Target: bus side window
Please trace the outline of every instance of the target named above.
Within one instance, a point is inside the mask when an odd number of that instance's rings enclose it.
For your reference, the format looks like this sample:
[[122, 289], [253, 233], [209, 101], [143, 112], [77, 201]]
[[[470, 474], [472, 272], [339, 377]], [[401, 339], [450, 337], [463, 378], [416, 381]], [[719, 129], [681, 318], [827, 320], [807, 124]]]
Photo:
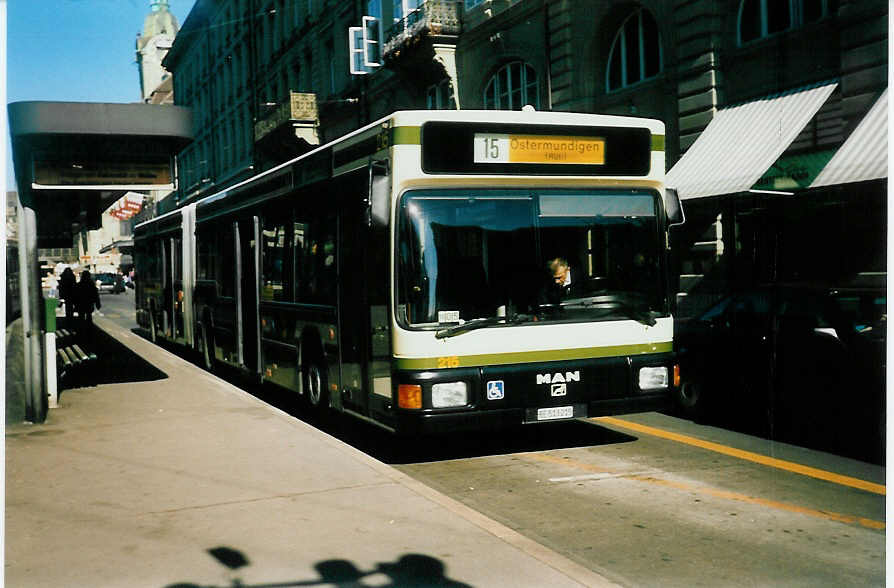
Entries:
[[202, 226], [197, 232], [197, 277], [200, 282], [206, 282], [203, 286], [207, 294], [212, 292], [217, 296], [235, 298], [235, 259], [233, 227], [231, 222], [218, 222]]
[[[262, 281], [261, 296], [263, 300], [282, 301], [287, 301], [291, 299], [291, 293], [286, 272], [289, 240], [287, 236], [290, 220], [287, 215], [272, 213], [264, 221], [262, 241]], [[282, 220], [284, 215], [289, 220]]]
[[199, 232], [197, 240], [197, 260], [196, 277], [200, 280], [213, 280], [216, 276], [216, 252], [219, 248], [217, 241], [217, 231], [203, 230]]
[[304, 287], [304, 276], [302, 272], [303, 264], [303, 257], [307, 240], [308, 226], [305, 222], [300, 222], [296, 219], [292, 225], [293, 230], [292, 234], [293, 270], [295, 295], [296, 301], [302, 301], [302, 294]]
[[314, 276], [313, 267], [313, 258], [315, 247], [312, 232], [313, 222], [306, 212], [296, 210], [296, 219], [293, 226], [293, 241], [295, 248], [296, 301], [300, 303], [313, 303], [312, 297]]
[[[308, 211], [299, 211], [293, 227], [295, 243], [301, 242], [301, 250], [295, 249], [295, 271], [297, 278], [296, 300], [301, 303], [334, 305], [336, 300], [336, 253], [335, 248], [336, 222], [334, 212]], [[298, 235], [299, 225], [301, 232], [300, 240]]]
[[214, 277], [217, 281], [220, 295], [229, 298], [235, 298], [236, 294], [235, 283], [236, 278], [235, 241], [233, 226], [231, 222], [225, 222], [217, 226], [217, 250], [214, 259]]

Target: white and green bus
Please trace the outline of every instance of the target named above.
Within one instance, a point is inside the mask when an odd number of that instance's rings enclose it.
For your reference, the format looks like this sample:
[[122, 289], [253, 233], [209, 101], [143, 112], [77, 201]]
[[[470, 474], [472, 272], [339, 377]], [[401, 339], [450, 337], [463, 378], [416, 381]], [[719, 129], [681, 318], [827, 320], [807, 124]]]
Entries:
[[445, 432], [659, 409], [669, 405], [675, 383], [672, 302], [667, 259], [669, 225], [683, 221], [678, 198], [665, 187], [664, 125], [656, 120], [572, 113], [477, 111], [408, 111], [396, 113], [221, 192], [139, 225], [134, 231], [138, 320], [153, 340], [164, 339], [195, 351], [208, 370], [227, 365], [296, 394], [316, 410], [334, 409], [400, 432]]

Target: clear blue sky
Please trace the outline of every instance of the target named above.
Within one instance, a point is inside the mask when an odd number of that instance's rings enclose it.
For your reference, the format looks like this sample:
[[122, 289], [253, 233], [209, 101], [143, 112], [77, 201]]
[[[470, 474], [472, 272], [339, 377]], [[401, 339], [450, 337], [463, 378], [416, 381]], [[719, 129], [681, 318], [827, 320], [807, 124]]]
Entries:
[[[136, 34], [142, 30], [145, 16], [150, 13], [150, 0], [10, 0], [7, 4], [7, 102], [35, 100], [89, 102], [140, 102], [140, 86], [135, 57]], [[196, 0], [169, 0], [170, 8], [181, 27]], [[10, 153], [7, 159], [7, 189], [15, 190]]]

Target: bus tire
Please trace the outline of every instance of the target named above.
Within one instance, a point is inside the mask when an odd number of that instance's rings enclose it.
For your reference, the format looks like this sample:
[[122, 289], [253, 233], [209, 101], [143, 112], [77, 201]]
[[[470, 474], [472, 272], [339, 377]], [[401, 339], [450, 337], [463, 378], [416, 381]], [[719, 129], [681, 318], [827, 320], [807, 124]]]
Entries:
[[699, 420], [705, 417], [705, 406], [706, 400], [704, 392], [704, 384], [695, 380], [687, 380], [681, 383], [677, 393], [678, 403], [682, 411], [685, 416], [694, 420]]
[[314, 359], [307, 363], [303, 371], [304, 385], [304, 389], [309, 406], [316, 412], [323, 412], [328, 406], [328, 391], [326, 377], [326, 372], [321, 359]]

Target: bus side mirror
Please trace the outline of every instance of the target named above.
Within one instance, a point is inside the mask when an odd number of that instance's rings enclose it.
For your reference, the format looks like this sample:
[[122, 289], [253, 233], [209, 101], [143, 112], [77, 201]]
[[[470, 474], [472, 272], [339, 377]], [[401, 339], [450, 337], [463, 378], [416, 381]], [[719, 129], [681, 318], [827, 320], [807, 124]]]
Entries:
[[388, 172], [387, 162], [371, 162], [369, 166], [369, 189], [367, 201], [367, 216], [368, 226], [387, 226], [389, 220], [390, 204], [391, 178]]
[[682, 205], [677, 190], [672, 188], [667, 188], [665, 196], [665, 206], [668, 226], [679, 225], [685, 223], [685, 217]]

